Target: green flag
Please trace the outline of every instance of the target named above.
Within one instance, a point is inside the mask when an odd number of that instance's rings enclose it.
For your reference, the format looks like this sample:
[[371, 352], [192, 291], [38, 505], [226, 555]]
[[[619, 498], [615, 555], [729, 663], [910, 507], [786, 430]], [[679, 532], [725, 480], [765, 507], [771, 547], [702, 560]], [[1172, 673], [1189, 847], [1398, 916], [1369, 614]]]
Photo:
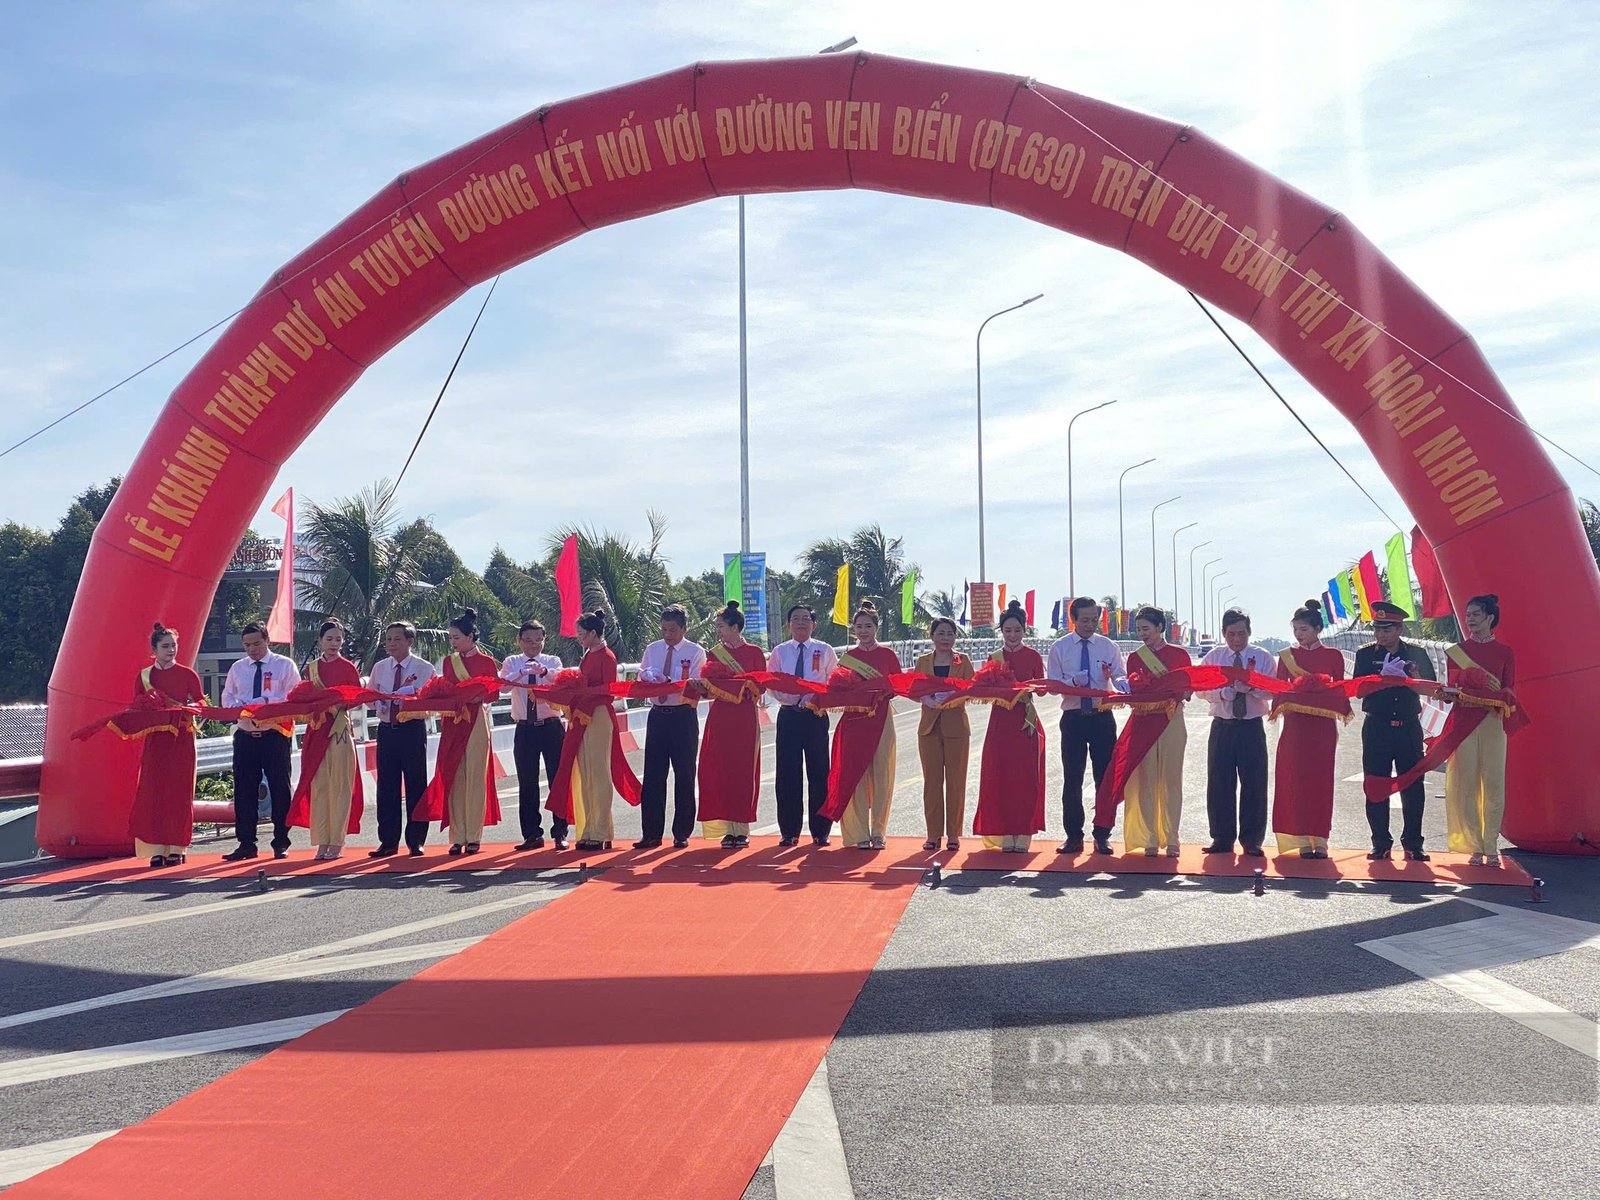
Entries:
[[916, 580], [916, 575], [914, 571], [907, 574], [902, 586], [901, 607], [901, 616], [902, 624], [908, 627], [912, 625], [914, 614], [914, 591]]
[[1390, 600], [1404, 609], [1408, 615], [1415, 616], [1417, 607], [1414, 600], [1406, 556], [1404, 534], [1398, 532], [1386, 542], [1387, 571]]
[[725, 562], [724, 579], [724, 600], [743, 602], [742, 573], [742, 564], [741, 555], [735, 554], [727, 557]]

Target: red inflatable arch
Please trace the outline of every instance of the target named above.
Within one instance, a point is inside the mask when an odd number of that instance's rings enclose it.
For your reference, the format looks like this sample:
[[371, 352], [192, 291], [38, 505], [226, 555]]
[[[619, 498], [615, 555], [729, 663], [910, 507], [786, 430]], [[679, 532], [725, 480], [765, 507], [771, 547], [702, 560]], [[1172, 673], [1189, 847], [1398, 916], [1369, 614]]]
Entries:
[[124, 702], [156, 617], [187, 631], [200, 629], [226, 562], [282, 464], [369, 364], [473, 285], [594, 228], [727, 194], [858, 187], [999, 208], [1124, 251], [1250, 325], [1353, 423], [1431, 541], [1454, 596], [1498, 591], [1506, 612], [1502, 632], [1519, 654], [1518, 690], [1534, 722], [1511, 742], [1505, 834], [1524, 849], [1591, 854], [1600, 835], [1600, 740], [1592, 731], [1600, 700], [1600, 638], [1548, 636], [1553, 602], [1580, 631], [1600, 618], [1600, 580], [1566, 488], [1470, 337], [1338, 214], [1231, 153], [1193, 128], [1015, 77], [862, 53], [697, 65], [542, 108], [401, 176], [274, 275], [171, 396], [96, 533], [51, 683], [38, 838], [48, 852], [77, 858], [126, 854], [136, 747], [107, 738], [71, 745], [69, 732]]

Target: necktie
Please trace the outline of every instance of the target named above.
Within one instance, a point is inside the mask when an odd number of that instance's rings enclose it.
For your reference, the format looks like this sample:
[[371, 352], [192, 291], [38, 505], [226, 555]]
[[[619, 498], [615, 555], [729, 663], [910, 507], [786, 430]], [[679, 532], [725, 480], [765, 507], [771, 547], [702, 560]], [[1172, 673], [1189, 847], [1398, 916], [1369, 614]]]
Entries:
[[[403, 668], [403, 661], [394, 659], [393, 668], [393, 678], [389, 689], [391, 693], [397, 692], [402, 682], [401, 675]], [[398, 702], [390, 701], [387, 705], [387, 723], [394, 724], [397, 718]]]
[[[1086, 676], [1086, 686], [1092, 686], [1093, 681], [1089, 674], [1091, 668], [1090, 649], [1090, 641], [1086, 639], [1080, 639], [1081, 652], [1079, 668]], [[1084, 712], [1093, 712], [1093, 701], [1087, 697], [1083, 697], [1080, 702], [1080, 709]]]
[[257, 699], [264, 699], [263, 692], [263, 677], [264, 663], [258, 660], [255, 664], [252, 698]]
[[[1232, 711], [1234, 719], [1244, 719], [1247, 709], [1247, 701], [1245, 695], [1236, 690], [1232, 702]], [[1244, 665], [1241, 653], [1236, 651], [1234, 655], [1233, 667], [1242, 669]]]
[[796, 663], [795, 674], [797, 678], [806, 678], [806, 673], [805, 659], [806, 657], [806, 642], [799, 642], [797, 646]]

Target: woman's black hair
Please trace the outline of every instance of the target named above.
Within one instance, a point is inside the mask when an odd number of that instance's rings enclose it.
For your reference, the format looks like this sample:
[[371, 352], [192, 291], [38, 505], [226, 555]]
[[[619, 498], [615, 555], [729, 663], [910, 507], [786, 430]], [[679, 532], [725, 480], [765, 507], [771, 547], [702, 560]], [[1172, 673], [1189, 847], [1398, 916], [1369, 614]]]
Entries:
[[1478, 606], [1490, 619], [1492, 629], [1498, 626], [1500, 618], [1499, 598], [1497, 594], [1490, 593], [1471, 597], [1468, 601], [1467, 606]]
[[331, 630], [337, 629], [343, 632], [345, 628], [342, 623], [336, 618], [330, 617], [322, 623], [319, 629], [318, 638], [319, 639]]
[[858, 620], [864, 616], [870, 619], [874, 625], [881, 625], [881, 619], [879, 611], [872, 600], [861, 600], [852, 620]]
[[150, 635], [150, 645], [153, 652], [162, 640], [170, 634], [175, 640], [178, 636], [178, 632], [157, 621], [153, 625], [152, 631]]
[[745, 618], [742, 612], [738, 601], [729, 599], [724, 607], [716, 613], [716, 619], [727, 625], [743, 630], [745, 626]]
[[598, 636], [604, 637], [606, 622], [606, 618], [603, 610], [596, 610], [592, 613], [585, 615], [577, 619], [576, 623], [579, 628], [586, 630]]
[[1005, 621], [1015, 619], [1025, 630], [1027, 623], [1025, 609], [1019, 601], [1011, 599], [1002, 613], [996, 626], [1003, 628]]
[[1135, 621], [1142, 620], [1162, 630], [1167, 629], [1167, 620], [1163, 611], [1153, 606], [1144, 606], [1135, 611]]
[[1292, 623], [1303, 623], [1319, 631], [1324, 628], [1325, 622], [1322, 607], [1319, 600], [1310, 599], [1299, 609], [1295, 611], [1292, 617]]
[[941, 616], [933, 619], [930, 626], [930, 637], [937, 632], [942, 625], [948, 625], [955, 636], [960, 637], [961, 633], [960, 627], [954, 619], [946, 616]]
[[450, 627], [456, 629], [464, 635], [475, 640], [478, 635], [477, 615], [476, 610], [470, 607], [465, 607], [459, 616], [449, 622]]

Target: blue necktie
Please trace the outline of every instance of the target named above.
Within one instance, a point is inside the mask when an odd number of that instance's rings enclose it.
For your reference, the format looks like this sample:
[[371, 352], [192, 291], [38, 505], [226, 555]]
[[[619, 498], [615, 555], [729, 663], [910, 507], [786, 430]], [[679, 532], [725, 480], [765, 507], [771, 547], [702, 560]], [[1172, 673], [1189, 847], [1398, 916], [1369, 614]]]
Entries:
[[[1087, 685], [1092, 685], [1092, 680], [1089, 676], [1091, 666], [1090, 655], [1090, 643], [1088, 639], [1080, 639], [1081, 651], [1079, 669], [1085, 674]], [[1093, 712], [1094, 703], [1092, 699], [1085, 697], [1080, 700], [1080, 709], [1084, 712]]]

